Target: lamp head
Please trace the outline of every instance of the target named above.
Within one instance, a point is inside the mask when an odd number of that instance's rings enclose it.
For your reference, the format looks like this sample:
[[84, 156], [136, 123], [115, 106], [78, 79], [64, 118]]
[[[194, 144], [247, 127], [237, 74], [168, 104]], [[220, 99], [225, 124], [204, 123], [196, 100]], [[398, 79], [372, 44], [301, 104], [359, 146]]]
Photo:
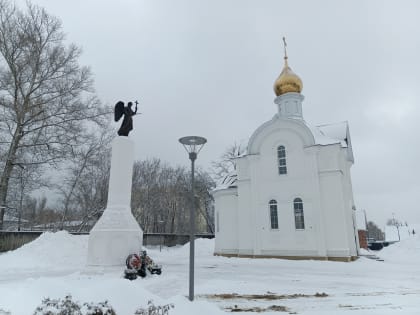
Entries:
[[179, 142], [182, 144], [189, 155], [190, 160], [195, 160], [198, 154], [204, 145], [207, 141], [204, 137], [194, 136], [187, 136], [179, 139]]

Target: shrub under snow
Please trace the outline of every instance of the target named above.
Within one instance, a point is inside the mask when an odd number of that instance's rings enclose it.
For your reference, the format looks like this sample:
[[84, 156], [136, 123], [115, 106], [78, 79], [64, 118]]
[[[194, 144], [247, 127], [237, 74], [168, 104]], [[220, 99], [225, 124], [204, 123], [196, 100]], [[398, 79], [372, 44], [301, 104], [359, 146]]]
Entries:
[[[71, 295], [67, 295], [64, 299], [54, 299], [46, 298], [42, 301], [42, 305], [36, 308], [34, 315], [117, 315], [113, 308], [109, 305], [107, 301], [98, 303], [85, 303], [81, 305], [77, 302], [72, 300]], [[163, 306], [155, 305], [154, 306], [153, 301], [148, 301], [148, 306], [145, 308], [141, 308], [137, 309], [134, 315], [169, 315], [169, 310], [175, 306], [173, 304], [161, 305]], [[3, 313], [8, 315], [11, 313]]]
[[99, 304], [91, 303], [85, 303], [82, 305], [75, 301], [73, 301], [71, 295], [67, 295], [64, 299], [53, 299], [47, 298], [42, 301], [42, 305], [36, 308], [34, 315], [116, 315], [116, 314], [112, 307], [108, 303], [107, 301], [98, 303]]

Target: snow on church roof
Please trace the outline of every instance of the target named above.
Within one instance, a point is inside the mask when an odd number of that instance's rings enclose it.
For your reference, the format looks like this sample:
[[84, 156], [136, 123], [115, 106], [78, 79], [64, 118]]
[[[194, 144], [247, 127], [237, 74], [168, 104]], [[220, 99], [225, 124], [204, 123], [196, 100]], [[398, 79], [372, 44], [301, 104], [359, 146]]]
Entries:
[[216, 187], [213, 191], [221, 190], [231, 188], [236, 188], [237, 186], [236, 181], [237, 183], [237, 175], [236, 170], [234, 170], [227, 175], [218, 183]]
[[328, 124], [316, 126], [308, 126], [310, 129], [315, 139], [315, 143], [321, 145], [328, 145], [333, 144], [340, 143], [342, 147], [348, 147], [347, 138], [347, 122], [339, 122], [341, 123]]

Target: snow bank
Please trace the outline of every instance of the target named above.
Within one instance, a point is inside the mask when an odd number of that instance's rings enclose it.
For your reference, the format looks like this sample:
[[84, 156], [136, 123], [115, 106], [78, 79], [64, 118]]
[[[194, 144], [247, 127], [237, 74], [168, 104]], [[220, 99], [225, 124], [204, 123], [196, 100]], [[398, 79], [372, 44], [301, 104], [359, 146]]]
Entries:
[[[400, 241], [383, 248], [381, 251], [377, 252], [379, 256], [389, 262], [396, 263], [402, 263], [402, 262], [406, 265], [414, 265], [418, 268], [420, 261], [420, 235], [416, 234], [409, 237], [405, 238]], [[417, 270], [420, 271], [420, 268]]]
[[[214, 253], [214, 248], [215, 244], [214, 239], [205, 239], [199, 238], [201, 239], [196, 239], [194, 243], [195, 250], [195, 254], [198, 256], [212, 256]], [[177, 250], [179, 254], [183, 256], [188, 255], [189, 255], [190, 248], [190, 244], [189, 242], [187, 243]]]
[[14, 251], [7, 252], [1, 256], [0, 272], [4, 272], [18, 269], [21, 273], [24, 270], [30, 270], [34, 269], [39, 270], [39, 268], [51, 270], [64, 269], [73, 269], [78, 270], [85, 266], [86, 260], [88, 235], [78, 236], [72, 235], [65, 231], [55, 232], [57, 233], [46, 232], [32, 242], [26, 244]]

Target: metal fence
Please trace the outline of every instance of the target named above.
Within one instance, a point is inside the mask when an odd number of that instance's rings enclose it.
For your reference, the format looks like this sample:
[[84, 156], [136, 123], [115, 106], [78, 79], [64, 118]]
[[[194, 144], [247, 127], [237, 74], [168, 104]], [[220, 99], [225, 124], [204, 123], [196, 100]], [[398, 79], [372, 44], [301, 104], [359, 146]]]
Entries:
[[[21, 246], [34, 240], [43, 233], [48, 231], [0, 231], [0, 252], [10, 251], [18, 248]], [[182, 245], [186, 244], [189, 240], [189, 235], [185, 234], [156, 233], [155, 233], [143, 233], [143, 246], [167, 246], [169, 247], [178, 245]], [[196, 238], [205, 238], [210, 239], [214, 238], [214, 234], [196, 234]], [[70, 234], [77, 235], [88, 235], [89, 233], [84, 232], [80, 233], [76, 232], [69, 232]]]

